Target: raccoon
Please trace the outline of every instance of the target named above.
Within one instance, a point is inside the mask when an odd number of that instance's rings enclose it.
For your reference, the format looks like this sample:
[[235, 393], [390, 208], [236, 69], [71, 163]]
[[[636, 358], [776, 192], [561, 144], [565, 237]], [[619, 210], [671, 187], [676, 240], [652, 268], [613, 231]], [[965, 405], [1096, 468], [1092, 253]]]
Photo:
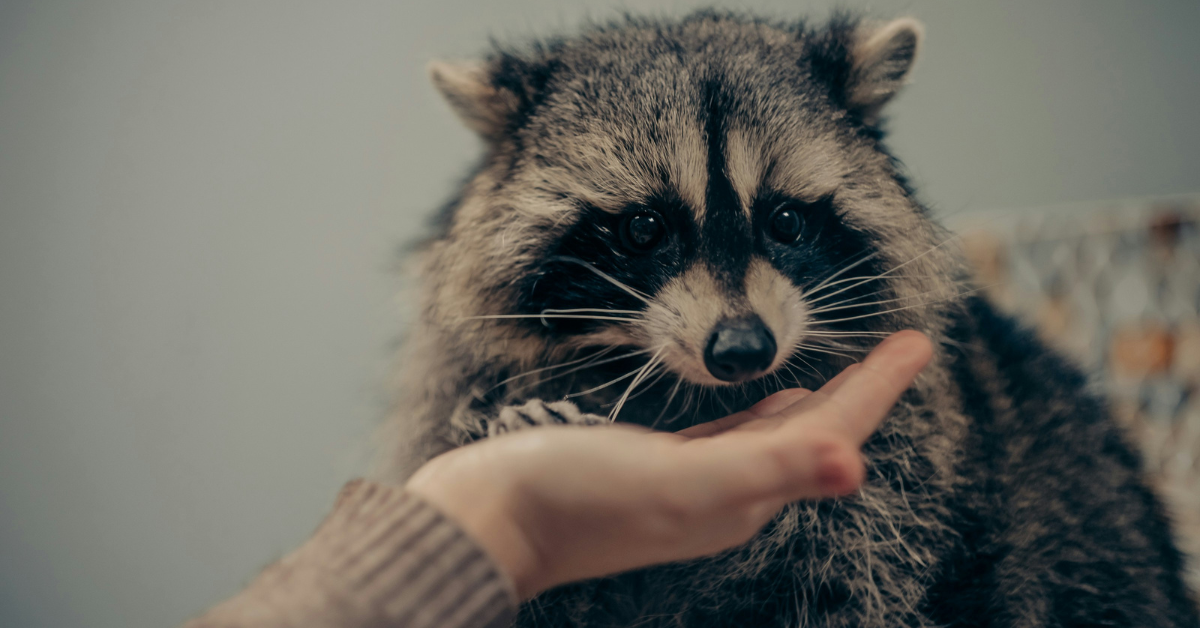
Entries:
[[880, 24], [841, 14], [820, 25], [702, 11], [679, 20], [628, 18], [521, 48], [498, 48], [480, 63], [434, 63], [431, 79], [465, 124], [484, 138], [485, 154], [420, 251], [420, 313], [407, 344], [398, 407], [386, 437], [392, 479], [401, 479], [433, 455], [475, 440], [541, 424], [625, 421], [671, 431], [728, 415], [786, 387], [818, 387], [893, 331], [917, 328], [935, 341], [935, 358], [864, 448], [868, 479], [852, 497], [790, 504], [751, 542], [720, 555], [559, 587], [523, 605], [519, 626], [907, 626], [1200, 626], [1163, 507], [1142, 477], [1138, 455], [1080, 372], [973, 291], [953, 238], [930, 217], [884, 144], [882, 109], [906, 82], [920, 46], [923, 28], [909, 17]]

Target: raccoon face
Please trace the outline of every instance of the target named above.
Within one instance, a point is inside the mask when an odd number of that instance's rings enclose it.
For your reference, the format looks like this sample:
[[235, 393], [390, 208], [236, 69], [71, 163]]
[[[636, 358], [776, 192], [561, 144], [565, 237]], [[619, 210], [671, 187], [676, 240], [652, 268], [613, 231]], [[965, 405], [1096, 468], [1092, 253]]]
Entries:
[[[462, 118], [488, 142], [486, 162], [450, 210], [448, 231], [434, 245], [435, 296], [444, 311], [471, 318], [501, 336], [543, 348], [631, 345], [687, 382], [714, 387], [748, 381], [791, 367], [807, 352], [822, 364], [852, 357], [857, 341], [910, 325], [904, 301], [929, 292], [921, 272], [937, 273], [918, 257], [929, 248], [935, 234], [879, 144], [878, 109], [901, 88], [915, 58], [921, 29], [907, 18], [876, 27], [840, 17], [821, 29], [773, 24], [723, 15], [701, 14], [673, 23], [629, 21], [518, 53], [500, 52], [481, 65], [433, 64], [432, 79]], [[893, 270], [913, 263], [913, 278]]]

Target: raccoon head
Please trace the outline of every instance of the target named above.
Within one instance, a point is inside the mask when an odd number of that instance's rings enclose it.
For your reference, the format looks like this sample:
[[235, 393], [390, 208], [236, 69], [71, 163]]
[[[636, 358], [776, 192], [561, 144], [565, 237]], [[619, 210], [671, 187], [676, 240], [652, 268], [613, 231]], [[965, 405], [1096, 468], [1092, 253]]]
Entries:
[[921, 26], [910, 18], [875, 26], [842, 16], [821, 27], [772, 23], [730, 15], [702, 13], [674, 22], [629, 20], [516, 52], [500, 50], [480, 63], [434, 63], [432, 80], [466, 125], [482, 136], [488, 149], [482, 165], [447, 212], [445, 232], [432, 243], [427, 273], [433, 287], [426, 314], [465, 342], [533, 363], [558, 350], [598, 346], [632, 346], [684, 382], [719, 388], [806, 366], [816, 371], [854, 359], [867, 344], [892, 331], [911, 326], [933, 334], [937, 323], [927, 306], [955, 273], [937, 245], [942, 234], [917, 203], [881, 142], [880, 110], [906, 82], [920, 43]]

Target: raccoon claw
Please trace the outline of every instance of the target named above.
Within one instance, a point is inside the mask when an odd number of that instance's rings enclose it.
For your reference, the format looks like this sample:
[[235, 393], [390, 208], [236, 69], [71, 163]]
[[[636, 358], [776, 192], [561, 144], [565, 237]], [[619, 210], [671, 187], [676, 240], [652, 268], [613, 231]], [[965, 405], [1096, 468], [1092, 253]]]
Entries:
[[561, 401], [548, 403], [541, 400], [533, 399], [520, 406], [506, 406], [500, 410], [498, 417], [487, 422], [487, 436], [491, 437], [512, 431], [546, 425], [580, 425], [584, 426], [608, 424], [610, 420], [601, 416], [582, 412], [573, 402]]

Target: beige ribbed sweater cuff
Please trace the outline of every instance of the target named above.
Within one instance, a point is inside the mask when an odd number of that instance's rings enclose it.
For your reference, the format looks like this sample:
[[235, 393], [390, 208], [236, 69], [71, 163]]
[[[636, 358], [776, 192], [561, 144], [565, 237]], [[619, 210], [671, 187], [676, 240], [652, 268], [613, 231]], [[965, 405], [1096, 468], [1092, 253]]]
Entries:
[[184, 628], [356, 628], [360, 627], [449, 628], [497, 628], [508, 625], [514, 616], [516, 599], [512, 583], [471, 539], [430, 505], [401, 489], [358, 480], [344, 487], [333, 510], [308, 543], [264, 571], [246, 590], [189, 623]]

